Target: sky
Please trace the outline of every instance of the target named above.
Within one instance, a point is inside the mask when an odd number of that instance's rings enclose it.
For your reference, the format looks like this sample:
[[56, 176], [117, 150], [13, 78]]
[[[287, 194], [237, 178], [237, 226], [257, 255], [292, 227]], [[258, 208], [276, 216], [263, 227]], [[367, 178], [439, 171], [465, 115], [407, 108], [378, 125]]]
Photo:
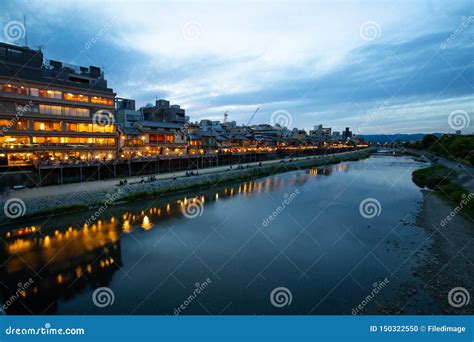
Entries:
[[218, 1], [214, 2], [182, 1], [16, 1], [1, 3], [0, 22], [0, 40], [24, 45], [24, 39], [18, 38], [11, 29], [12, 24], [26, 17], [26, 35], [28, 46], [35, 48], [41, 46], [46, 58], [84, 66], [95, 65], [103, 68], [110, 87], [121, 97], [136, 99], [138, 108], [163, 97], [183, 107], [192, 121], [204, 119], [223, 120], [225, 112], [239, 124], [253, 124], [282, 122], [290, 128], [312, 129], [317, 123], [341, 132], [347, 125], [357, 134], [427, 133], [434, 132], [451, 133], [460, 128], [465, 133], [474, 133], [474, 1]]

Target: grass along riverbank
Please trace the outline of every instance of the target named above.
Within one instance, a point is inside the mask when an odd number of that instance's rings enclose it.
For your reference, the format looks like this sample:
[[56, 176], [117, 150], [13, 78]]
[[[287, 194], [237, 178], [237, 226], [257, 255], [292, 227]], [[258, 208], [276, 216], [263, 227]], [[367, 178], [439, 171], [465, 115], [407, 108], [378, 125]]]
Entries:
[[437, 165], [417, 170], [413, 172], [412, 176], [414, 183], [423, 188], [427, 188], [435, 191], [435, 193], [450, 204], [454, 205], [455, 207], [460, 206], [461, 202], [463, 205], [463, 209], [459, 212], [466, 214], [470, 217], [474, 217], [474, 200], [471, 200], [471, 196], [468, 190], [453, 181], [453, 179], [456, 175], [455, 171], [441, 165]]
[[[121, 204], [145, 199], [218, 186], [270, 176], [276, 174], [314, 167], [320, 167], [347, 161], [355, 161], [367, 158], [373, 153], [377, 151], [376, 147], [339, 155], [333, 155], [325, 157], [306, 159], [295, 161], [283, 160], [276, 164], [259, 166], [249, 168], [228, 170], [215, 173], [189, 177], [181, 177], [141, 184], [132, 184], [122, 187], [115, 186], [107, 191], [87, 192], [87, 197], [78, 193], [66, 198], [66, 196], [55, 196], [38, 199], [32, 201], [24, 200], [28, 209], [26, 215], [12, 221], [16, 222], [23, 221], [33, 218], [51, 216], [97, 208], [104, 206], [104, 201], [113, 194], [115, 199], [110, 205]], [[119, 196], [115, 196], [116, 192], [120, 192]]]

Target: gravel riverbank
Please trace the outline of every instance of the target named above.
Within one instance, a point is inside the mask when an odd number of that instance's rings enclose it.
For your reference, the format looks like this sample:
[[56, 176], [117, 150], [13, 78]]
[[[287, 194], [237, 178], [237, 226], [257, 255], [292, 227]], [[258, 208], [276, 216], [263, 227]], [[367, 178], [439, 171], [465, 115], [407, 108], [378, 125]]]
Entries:
[[[439, 304], [440, 314], [474, 314], [474, 279], [473, 275], [474, 269], [474, 222], [461, 214], [454, 215], [452, 219], [445, 224], [442, 224], [443, 220], [453, 212], [453, 207], [431, 192], [424, 190], [424, 199], [418, 221], [419, 226], [426, 230], [431, 237], [432, 242], [427, 249], [428, 255], [426, 259], [416, 271], [424, 284], [424, 288]], [[450, 305], [448, 292], [457, 287], [466, 289], [471, 298], [468, 304], [457, 307]]]

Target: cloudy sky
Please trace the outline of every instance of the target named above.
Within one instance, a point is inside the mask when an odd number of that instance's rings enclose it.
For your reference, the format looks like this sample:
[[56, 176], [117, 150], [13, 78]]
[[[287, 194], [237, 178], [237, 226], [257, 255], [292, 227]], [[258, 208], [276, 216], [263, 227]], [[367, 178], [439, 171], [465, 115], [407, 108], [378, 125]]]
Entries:
[[109, 84], [120, 97], [135, 98], [139, 107], [163, 97], [185, 108], [191, 120], [209, 119], [223, 119], [223, 113], [228, 111], [230, 120], [248, 123], [256, 109], [260, 108], [251, 123], [270, 123], [274, 111], [287, 111], [291, 118], [291, 126], [309, 129], [320, 123], [339, 131], [348, 125], [359, 134], [385, 133], [451, 132], [458, 126], [465, 132], [474, 132], [474, 6], [472, 1], [310, 1], [211, 2], [107, 1], [13, 1], [3, 2], [0, 14], [0, 25], [4, 28], [2, 40], [8, 42], [5, 28], [11, 21], [27, 19], [27, 38], [29, 47], [43, 46], [45, 57], [79, 65], [97, 65], [104, 68]]

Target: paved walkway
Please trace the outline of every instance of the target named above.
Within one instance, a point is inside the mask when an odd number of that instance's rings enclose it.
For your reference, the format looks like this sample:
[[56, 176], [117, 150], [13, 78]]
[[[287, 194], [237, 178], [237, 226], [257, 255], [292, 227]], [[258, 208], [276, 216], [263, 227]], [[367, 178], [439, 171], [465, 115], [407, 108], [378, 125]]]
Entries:
[[401, 152], [404, 150], [418, 155], [424, 159], [428, 162], [431, 162], [435, 165], [441, 165], [455, 171], [457, 176], [456, 178], [458, 184], [466, 188], [469, 192], [474, 193], [474, 167], [464, 164], [462, 164], [456, 161], [437, 156], [426, 151], [422, 151], [410, 149], [394, 149]]
[[[18, 197], [24, 200], [30, 200], [43, 198], [47, 196], [68, 195], [72, 193], [85, 192], [101, 190], [109, 190], [115, 188], [121, 179], [116, 178], [115, 179], [78, 183], [31, 188], [32, 189], [11, 190], [1, 195], [4, 200], [11, 197]], [[186, 177], [186, 171], [181, 171], [179, 172], [153, 174], [149, 174], [142, 176], [132, 177], [126, 178], [129, 184], [140, 182], [141, 178], [144, 177], [145, 179], [149, 176], [154, 175], [157, 180], [161, 180], [182, 177]], [[223, 172], [229, 170], [229, 165], [222, 166], [200, 169], [199, 170], [199, 174], [211, 174]], [[333, 154], [313, 156], [297, 157], [290, 158], [295, 162], [300, 160], [311, 159], [316, 159], [334, 155], [343, 155], [353, 153], [358, 151], [349, 151]], [[261, 165], [268, 165], [277, 164], [284, 160], [290, 160], [287, 158], [267, 161], [263, 161]], [[244, 163], [243, 166], [249, 165], [252, 167], [257, 167], [260, 162], [253, 162], [251, 163]], [[235, 170], [239, 166], [235, 164], [231, 167]]]
[[466, 188], [469, 192], [474, 193], [474, 167], [469, 166], [464, 164], [461, 164], [455, 161], [449, 160], [442, 158], [435, 162], [444, 166], [450, 169], [454, 169], [457, 175], [457, 179], [459, 184]]

